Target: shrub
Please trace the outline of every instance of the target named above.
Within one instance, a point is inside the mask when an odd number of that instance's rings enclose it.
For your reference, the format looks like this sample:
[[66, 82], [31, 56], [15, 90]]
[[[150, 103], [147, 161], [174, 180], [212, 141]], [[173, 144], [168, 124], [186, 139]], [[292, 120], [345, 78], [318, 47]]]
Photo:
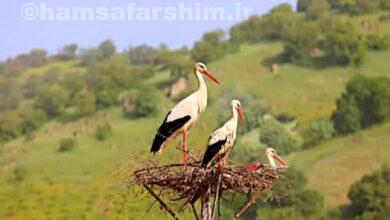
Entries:
[[58, 151], [62, 153], [62, 152], [66, 152], [74, 150], [77, 146], [77, 141], [73, 138], [65, 138], [61, 139], [59, 143], [59, 147]]
[[21, 113], [22, 122], [21, 123], [21, 129], [24, 134], [28, 134], [37, 129], [47, 120], [47, 117], [44, 111], [40, 109], [28, 109]]
[[324, 47], [326, 54], [326, 59], [332, 64], [344, 65], [348, 64], [357, 66], [362, 64], [366, 57], [366, 45], [364, 39], [357, 33], [355, 28], [353, 24], [348, 21], [344, 21], [338, 18], [334, 18], [329, 20], [323, 24], [326, 31], [324, 42]]
[[351, 209], [353, 217], [356, 219], [387, 219], [390, 214], [390, 167], [389, 165], [383, 165], [380, 170], [365, 175], [357, 182], [352, 185], [349, 191], [348, 196], [351, 201], [350, 209]]
[[104, 122], [104, 123], [99, 124], [97, 128], [96, 129], [95, 136], [97, 140], [101, 141], [105, 140], [111, 136], [112, 136], [112, 130], [110, 124], [108, 122]]
[[297, 5], [297, 10], [298, 12], [302, 12], [306, 11], [311, 1], [312, 3], [312, 0], [298, 0]]
[[193, 60], [201, 62], [208, 63], [218, 59], [222, 57], [227, 53], [235, 51], [234, 45], [225, 40], [225, 32], [222, 30], [217, 30], [215, 31], [208, 32], [203, 35], [202, 40], [195, 42], [191, 55]]
[[52, 86], [43, 89], [40, 91], [34, 103], [36, 107], [42, 109], [47, 115], [48, 116], [52, 118], [62, 115], [64, 111], [68, 98], [68, 92], [61, 87], [57, 86]]
[[112, 41], [110, 40], [105, 40], [100, 44], [98, 48], [101, 52], [104, 59], [108, 59], [109, 58], [115, 53], [116, 49], [116, 48]]
[[289, 61], [299, 65], [310, 66], [313, 62], [311, 54], [313, 49], [317, 47], [318, 43], [319, 33], [317, 24], [313, 22], [301, 22], [293, 32], [288, 37], [285, 42], [284, 49], [284, 53]]
[[326, 118], [319, 118], [310, 122], [308, 126], [303, 130], [304, 146], [307, 147], [311, 147], [321, 142], [321, 141], [329, 139], [335, 135], [335, 130], [333, 126], [333, 122]]
[[139, 84], [134, 90], [130, 91], [130, 101], [133, 106], [134, 104], [134, 110], [130, 111], [132, 112], [127, 112], [126, 109], [123, 109], [123, 112], [126, 117], [134, 118], [143, 117], [154, 116], [158, 114], [158, 113], [160, 98], [156, 89], [153, 85], [143, 84]]
[[386, 121], [390, 119], [390, 79], [385, 77], [368, 78], [360, 75], [355, 77], [348, 82], [346, 86], [346, 90], [336, 102], [336, 108], [333, 113], [332, 118], [335, 128], [339, 134], [349, 133], [360, 129], [369, 127], [375, 124]]
[[13, 180], [16, 182], [21, 182], [25, 180], [27, 176], [27, 171], [25, 167], [19, 166], [15, 168], [14, 167], [13, 174]]
[[7, 141], [17, 137], [21, 135], [22, 131], [21, 130], [21, 125], [22, 121], [19, 115], [14, 111], [10, 111], [8, 112], [1, 112], [0, 115], [0, 141]]
[[374, 50], [387, 50], [390, 46], [390, 35], [379, 36], [377, 35], [368, 35], [366, 39], [366, 43], [368, 48]]
[[281, 123], [276, 120], [271, 118], [264, 121], [260, 127], [260, 142], [268, 146], [275, 148], [276, 151], [281, 154], [287, 154], [298, 149], [299, 149], [299, 140], [291, 134], [285, 129]]
[[307, 8], [306, 14], [309, 19], [311, 19], [315, 20], [323, 17], [327, 14], [330, 7], [328, 1], [326, 0], [311, 0], [308, 5]]

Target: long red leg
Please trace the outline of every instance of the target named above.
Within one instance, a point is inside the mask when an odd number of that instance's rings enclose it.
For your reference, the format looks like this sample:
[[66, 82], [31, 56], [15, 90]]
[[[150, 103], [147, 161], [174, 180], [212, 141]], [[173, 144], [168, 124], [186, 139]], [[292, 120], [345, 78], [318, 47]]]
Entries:
[[181, 145], [182, 148], [183, 160], [184, 165], [187, 165], [188, 163], [188, 158], [187, 151], [186, 142], [187, 132], [184, 131], [182, 135], [183, 135], [182, 143], [182, 147]]

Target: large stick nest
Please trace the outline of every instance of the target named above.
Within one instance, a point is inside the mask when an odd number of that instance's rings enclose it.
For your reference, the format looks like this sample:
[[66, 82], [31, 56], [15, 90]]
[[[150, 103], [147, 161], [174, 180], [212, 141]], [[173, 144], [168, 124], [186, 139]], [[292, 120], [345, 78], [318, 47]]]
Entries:
[[264, 192], [272, 189], [273, 182], [286, 172], [286, 168], [281, 167], [277, 168], [265, 165], [256, 171], [248, 172], [245, 170], [245, 166], [236, 165], [224, 167], [220, 172], [214, 168], [210, 168], [206, 169], [201, 167], [199, 163], [193, 163], [186, 166], [182, 164], [176, 163], [162, 166], [151, 164], [146, 168], [134, 171], [133, 175], [135, 183], [148, 189], [157, 189], [165, 195], [169, 195], [171, 201], [182, 201], [182, 205], [193, 204], [207, 193], [212, 196], [218, 192], [219, 196], [224, 192], [234, 195], [238, 193], [247, 195], [251, 192]]

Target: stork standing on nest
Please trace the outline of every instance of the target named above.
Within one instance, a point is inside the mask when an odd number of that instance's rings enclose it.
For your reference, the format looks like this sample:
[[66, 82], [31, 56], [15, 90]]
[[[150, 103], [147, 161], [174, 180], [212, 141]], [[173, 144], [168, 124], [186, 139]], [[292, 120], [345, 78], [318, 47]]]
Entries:
[[207, 149], [203, 157], [202, 162], [202, 167], [209, 167], [214, 164], [218, 162], [218, 169], [221, 170], [223, 166], [225, 166], [228, 155], [233, 147], [236, 137], [237, 123], [238, 117], [243, 123], [244, 119], [241, 103], [237, 100], [232, 100], [231, 105], [232, 111], [232, 115], [231, 119], [227, 121], [224, 125], [212, 133], [212, 134], [209, 138]]
[[183, 162], [185, 165], [188, 163], [188, 159], [186, 143], [187, 136], [189, 131], [194, 124], [197, 120], [199, 116], [205, 109], [207, 105], [207, 89], [206, 84], [203, 78], [203, 74], [207, 76], [216, 83], [219, 84], [219, 82], [215, 76], [211, 72], [207, 70], [206, 66], [202, 63], [197, 63], [194, 67], [194, 73], [198, 81], [198, 90], [193, 93], [177, 104], [166, 116], [163, 122], [160, 126], [154, 138], [152, 146], [150, 151], [154, 153], [158, 152], [160, 154], [169, 139], [173, 139], [182, 134], [182, 140], [181, 145], [183, 157]]

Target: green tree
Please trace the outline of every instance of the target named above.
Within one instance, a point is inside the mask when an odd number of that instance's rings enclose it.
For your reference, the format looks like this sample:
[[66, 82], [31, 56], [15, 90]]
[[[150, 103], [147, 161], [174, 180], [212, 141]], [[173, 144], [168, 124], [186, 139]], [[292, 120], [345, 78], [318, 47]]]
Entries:
[[309, 19], [311, 19], [316, 20], [324, 17], [328, 12], [330, 8], [329, 4], [327, 0], [311, 0], [308, 5], [307, 8], [306, 14]]
[[356, 32], [354, 25], [350, 22], [342, 20], [336, 17], [329, 20], [323, 24], [326, 31], [324, 42], [324, 48], [326, 52], [327, 56], [326, 58], [330, 63], [343, 65], [347, 64], [354, 65], [359, 65], [363, 63], [365, 59], [366, 55], [366, 45], [363, 38]]
[[313, 1], [311, 0], [298, 0], [297, 5], [297, 11], [300, 12], [305, 12], [308, 8], [309, 4]]
[[10, 111], [6, 112], [0, 112], [0, 141], [7, 141], [17, 137], [21, 135], [22, 131], [21, 130], [21, 124], [22, 122], [20, 116], [14, 111]]
[[153, 116], [158, 114], [160, 98], [156, 89], [153, 85], [143, 84], [139, 84], [136, 88], [131, 91], [130, 92], [130, 98], [131, 104], [135, 105], [134, 106], [134, 110], [130, 112], [128, 112], [124, 109], [123, 114], [127, 117], [135, 118]]
[[317, 24], [313, 22], [301, 22], [294, 31], [290, 34], [285, 43], [284, 48], [284, 53], [289, 61], [299, 65], [309, 66], [313, 64], [313, 60], [311, 54], [313, 49], [317, 47], [319, 39], [319, 33]]
[[389, 120], [390, 116], [390, 79], [385, 77], [369, 78], [359, 75], [349, 81], [346, 86], [346, 90], [336, 102], [336, 109], [333, 113], [332, 119], [337, 132], [342, 134], [351, 132], [374, 125], [374, 124]]
[[287, 131], [280, 122], [272, 118], [268, 119], [267, 119], [261, 124], [260, 129], [260, 142], [268, 146], [275, 148], [275, 150], [281, 154], [287, 154], [293, 151], [298, 150], [300, 146], [299, 141], [299, 140]]
[[47, 117], [44, 111], [40, 109], [23, 109], [21, 113], [20, 114], [22, 121], [20, 127], [21, 125], [21, 131], [25, 134], [30, 133], [35, 130], [39, 128], [47, 119]]
[[225, 32], [222, 30], [218, 30], [214, 31], [208, 32], [204, 34], [202, 40], [195, 42], [191, 55], [193, 60], [200, 62], [208, 63], [212, 61], [216, 60], [222, 57], [227, 53], [232, 52], [236, 50], [235, 46], [227, 41], [225, 38]]
[[95, 112], [95, 107], [96, 101], [94, 93], [91, 92], [86, 89], [84, 89], [74, 95], [70, 102], [70, 106], [75, 109], [74, 110], [71, 114], [70, 120], [71, 119], [76, 119], [78, 118], [92, 113]]
[[368, 48], [372, 50], [387, 50], [389, 47], [390, 49], [390, 35], [387, 34], [382, 36], [370, 34], [366, 38], [366, 43]]
[[270, 11], [269, 13], [262, 17], [260, 27], [263, 35], [263, 39], [272, 40], [277, 40], [284, 39], [289, 36], [287, 35], [293, 31], [296, 26], [299, 19], [298, 15], [294, 12], [289, 4], [281, 4]]
[[64, 46], [59, 52], [56, 56], [58, 60], [68, 60], [74, 58], [76, 56], [76, 52], [78, 48], [78, 45], [76, 44], [71, 44]]
[[365, 175], [357, 182], [352, 185], [348, 194], [349, 199], [352, 201], [350, 206], [353, 211], [353, 216], [357, 219], [387, 219], [390, 214], [390, 165], [383, 165], [380, 170]]
[[134, 47], [130, 47], [129, 50], [128, 54], [129, 56], [130, 62], [134, 64], [152, 64], [157, 59], [157, 55], [158, 51], [154, 48], [146, 45], [144, 44], [145, 45], [141, 45]]
[[0, 111], [4, 111], [16, 108], [21, 100], [21, 94], [19, 86], [16, 80], [12, 79], [2, 80], [0, 78]]
[[38, 95], [34, 103], [36, 107], [41, 109], [51, 118], [53, 118], [59, 116], [64, 112], [65, 108], [68, 98], [68, 93], [62, 87], [56, 86], [50, 86], [52, 87], [47, 87], [41, 90]]
[[98, 50], [101, 51], [104, 60], [109, 58], [115, 53], [116, 49], [116, 48], [114, 44], [111, 40], [105, 40], [99, 45]]
[[321, 141], [329, 139], [334, 136], [336, 132], [335, 131], [333, 124], [334, 123], [327, 118], [319, 118], [310, 122], [303, 130], [304, 146], [307, 147], [311, 147], [321, 142]]
[[381, 0], [355, 0], [356, 2], [355, 1], [356, 6], [356, 10], [351, 13], [361, 14], [370, 13], [371, 13], [376, 11], [380, 9], [379, 8], [381, 4]]

